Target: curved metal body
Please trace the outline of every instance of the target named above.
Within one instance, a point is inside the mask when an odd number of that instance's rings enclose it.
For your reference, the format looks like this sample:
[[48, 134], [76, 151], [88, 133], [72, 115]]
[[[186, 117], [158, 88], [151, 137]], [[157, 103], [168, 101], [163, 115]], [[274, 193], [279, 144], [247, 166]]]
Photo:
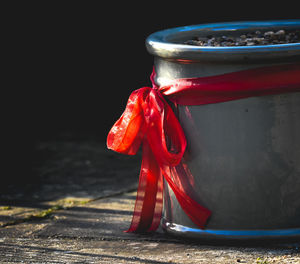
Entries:
[[[186, 135], [188, 144], [184, 159], [185, 164], [193, 176], [193, 180], [184, 182], [187, 190], [198, 202], [211, 210], [212, 214], [205, 230], [198, 229], [182, 210], [170, 188], [165, 184], [163, 228], [168, 232], [193, 237], [205, 237], [233, 239], [242, 239], [272, 237], [300, 237], [300, 93], [285, 94], [250, 98], [222, 103], [197, 106], [178, 106], [178, 117]], [[181, 41], [196, 34], [207, 34], [212, 31], [215, 35], [228, 33], [239, 34], [244, 31], [285, 29], [292, 27], [300, 28], [300, 19], [291, 21], [244, 22], [191, 26], [162, 31], [150, 35], [146, 42], [147, 48], [151, 54], [155, 55], [156, 82], [161, 85], [167, 80], [180, 78], [210, 76], [252, 68], [300, 60], [300, 43], [249, 47], [212, 47], [208, 48], [177, 44]]]

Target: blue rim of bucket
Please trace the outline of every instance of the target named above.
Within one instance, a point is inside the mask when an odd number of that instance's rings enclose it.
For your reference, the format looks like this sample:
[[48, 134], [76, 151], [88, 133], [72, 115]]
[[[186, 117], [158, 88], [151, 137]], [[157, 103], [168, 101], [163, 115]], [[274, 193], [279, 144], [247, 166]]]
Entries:
[[258, 21], [243, 21], [220, 23], [200, 24], [174, 28], [158, 31], [150, 35], [146, 40], [146, 45], [148, 52], [159, 57], [180, 59], [181, 58], [186, 59], [204, 58], [202, 57], [213, 55], [240, 55], [256, 53], [260, 55], [272, 53], [272, 56], [281, 53], [293, 55], [300, 55], [300, 43], [291, 43], [266, 45], [244, 46], [210, 47], [212, 46], [197, 46], [184, 44], [180, 44], [178, 41], [174, 40], [184, 34], [190, 34], [191, 37], [196, 34], [203, 31], [207, 34], [211, 34], [211, 32], [224, 31], [230, 32], [240, 30], [245, 30], [253, 28], [262, 28], [265, 30], [278, 27], [284, 27], [285, 29], [300, 28], [300, 19], [294, 19], [292, 20]]
[[196, 235], [200, 237], [211, 237], [234, 238], [267, 238], [292, 237], [296, 237], [300, 236], [300, 228], [280, 229], [274, 229], [270, 230], [266, 229], [256, 230], [229, 230], [207, 229], [200, 229], [188, 227], [182, 225], [171, 223], [163, 219], [162, 223], [164, 228], [171, 232], [185, 234], [191, 234]]

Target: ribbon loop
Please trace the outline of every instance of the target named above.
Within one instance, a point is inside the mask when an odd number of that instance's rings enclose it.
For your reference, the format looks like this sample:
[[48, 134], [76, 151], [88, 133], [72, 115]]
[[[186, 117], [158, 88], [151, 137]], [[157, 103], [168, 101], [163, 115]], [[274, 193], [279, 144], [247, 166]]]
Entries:
[[128, 100], [126, 108], [122, 115], [113, 126], [110, 131], [107, 138], [107, 147], [118, 152], [130, 155], [135, 155], [141, 143], [143, 137], [142, 133], [144, 129], [142, 108], [141, 107], [141, 98], [144, 91], [141, 88], [140, 90], [133, 91]]
[[[186, 141], [184, 133], [176, 117], [171, 108], [159, 92], [153, 89], [149, 93], [146, 106], [149, 108], [145, 117], [147, 121], [147, 127], [146, 131], [148, 142], [154, 154], [157, 161], [161, 166], [165, 165], [170, 166], [174, 166], [178, 165], [184, 153], [186, 146]], [[170, 151], [167, 146], [167, 139], [172, 147]]]

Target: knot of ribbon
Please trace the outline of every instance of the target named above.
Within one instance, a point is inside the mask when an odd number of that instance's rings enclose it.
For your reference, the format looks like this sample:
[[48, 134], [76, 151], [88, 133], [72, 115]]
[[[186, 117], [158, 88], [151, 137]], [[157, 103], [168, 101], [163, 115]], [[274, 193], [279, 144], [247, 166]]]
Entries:
[[184, 105], [197, 105], [222, 102], [255, 96], [259, 96], [290, 92], [300, 92], [300, 63], [294, 63], [258, 68], [215, 76], [196, 78], [177, 79], [162, 87], [158, 87], [154, 82], [154, 72], [151, 76], [153, 88], [144, 87], [132, 92], [128, 100], [126, 108], [119, 120], [112, 127], [107, 138], [107, 147], [117, 152], [132, 155], [136, 154], [142, 144], [142, 162], [139, 179], [139, 183], [134, 211], [130, 228], [126, 232], [146, 232], [155, 231], [160, 223], [163, 204], [163, 177], [174, 193], [182, 209], [198, 227], [203, 228], [211, 214], [210, 210], [204, 207], [194, 200], [190, 196], [172, 175], [171, 170], [180, 164], [186, 148], [187, 142], [182, 128], [176, 116], [164, 96], [174, 103]]

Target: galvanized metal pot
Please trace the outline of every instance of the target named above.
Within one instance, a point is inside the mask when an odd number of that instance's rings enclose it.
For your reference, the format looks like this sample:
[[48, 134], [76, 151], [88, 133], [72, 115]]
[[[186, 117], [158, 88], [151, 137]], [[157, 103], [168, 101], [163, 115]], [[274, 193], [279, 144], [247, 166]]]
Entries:
[[[178, 117], [187, 138], [188, 144], [184, 158], [189, 170], [193, 176], [194, 184], [187, 185], [188, 191], [196, 194], [197, 201], [213, 212], [205, 230], [198, 229], [182, 210], [170, 188], [165, 184], [163, 228], [168, 232], [193, 237], [205, 237], [235, 239], [291, 237], [300, 237], [300, 92], [268, 96], [255, 97], [222, 103], [197, 106], [178, 106]], [[153, 55], [156, 73], [156, 84], [163, 85], [166, 80], [179, 78], [211, 76], [253, 68], [296, 61], [300, 61], [300, 43], [261, 46], [217, 47], [201, 47], [182, 44], [186, 40], [195, 36], [236, 34], [240, 35], [246, 32], [259, 30], [264, 31], [294, 28], [300, 28], [300, 20], [283, 20], [285, 21], [239, 22], [197, 25], [164, 30], [150, 35], [146, 41], [147, 50]]]

